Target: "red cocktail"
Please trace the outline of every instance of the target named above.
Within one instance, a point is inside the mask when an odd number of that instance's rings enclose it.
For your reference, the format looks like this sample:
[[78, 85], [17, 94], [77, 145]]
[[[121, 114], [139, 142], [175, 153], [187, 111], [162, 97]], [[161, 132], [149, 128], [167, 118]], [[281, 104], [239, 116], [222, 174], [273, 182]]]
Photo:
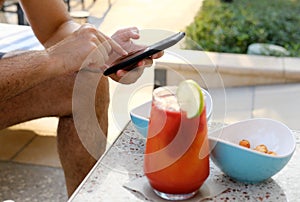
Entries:
[[162, 87], [154, 90], [153, 95], [153, 99], [147, 139], [144, 160], [144, 171], [154, 191], [160, 196], [166, 199], [177, 200], [186, 199], [194, 196], [207, 178], [209, 174], [209, 152], [207, 134], [207, 130], [206, 111], [204, 107], [200, 115], [188, 119], [186, 112], [181, 109], [178, 103], [175, 95], [176, 87]]

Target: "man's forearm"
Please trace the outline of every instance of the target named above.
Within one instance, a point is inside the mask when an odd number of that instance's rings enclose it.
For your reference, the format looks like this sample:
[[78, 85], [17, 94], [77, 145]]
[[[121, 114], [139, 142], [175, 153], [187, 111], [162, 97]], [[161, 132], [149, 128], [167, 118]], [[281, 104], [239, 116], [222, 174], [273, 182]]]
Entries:
[[79, 24], [74, 22], [75, 21], [70, 20], [62, 24], [59, 28], [48, 40], [43, 43], [44, 47], [48, 48], [52, 46], [66, 37], [72, 33], [80, 27], [80, 25]]
[[36, 36], [42, 44], [48, 47], [53, 45], [64, 38], [80, 26], [74, 23], [68, 23], [72, 20], [70, 16], [63, 1], [61, 0], [20, 0], [23, 9], [26, 14], [28, 20]]

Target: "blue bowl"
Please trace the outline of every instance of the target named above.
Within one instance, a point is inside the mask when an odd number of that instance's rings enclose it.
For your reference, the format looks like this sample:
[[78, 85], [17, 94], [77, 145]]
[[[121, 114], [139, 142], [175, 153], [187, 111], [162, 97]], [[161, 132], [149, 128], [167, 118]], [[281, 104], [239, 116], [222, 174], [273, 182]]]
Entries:
[[[294, 153], [296, 145], [295, 139], [293, 134], [287, 126], [277, 121], [269, 119], [254, 119], [238, 122], [213, 132], [209, 136], [209, 140], [211, 152], [210, 156], [215, 165], [220, 168], [220, 170], [233, 179], [241, 182], [253, 184], [259, 183], [268, 179], [280, 171], [288, 162]], [[263, 143], [268, 149], [277, 153], [278, 155], [274, 156], [256, 151], [253, 148]], [[250, 149], [239, 145], [239, 143], [243, 138], [249, 141], [252, 147]]]
[[[145, 138], [147, 137], [149, 120], [151, 108], [151, 101], [149, 101], [135, 108], [130, 111], [130, 117], [133, 124], [137, 131]], [[210, 95], [206, 90], [202, 89], [202, 91], [204, 95], [206, 107], [206, 110], [207, 119], [208, 121], [212, 114], [213, 104], [212, 99]]]
[[147, 137], [148, 127], [152, 101], [149, 101], [133, 109], [130, 113], [131, 120], [138, 132], [145, 138]]

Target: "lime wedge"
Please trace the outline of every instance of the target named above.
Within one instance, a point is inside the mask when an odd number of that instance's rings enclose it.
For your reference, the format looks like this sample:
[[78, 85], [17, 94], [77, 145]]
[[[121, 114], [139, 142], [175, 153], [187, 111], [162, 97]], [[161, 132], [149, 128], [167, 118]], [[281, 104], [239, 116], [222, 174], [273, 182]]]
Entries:
[[201, 88], [195, 81], [191, 80], [185, 80], [180, 83], [177, 89], [176, 94], [177, 100], [179, 104], [181, 109], [186, 112], [187, 116], [187, 118], [193, 118], [200, 115], [202, 113], [204, 106], [204, 97]]

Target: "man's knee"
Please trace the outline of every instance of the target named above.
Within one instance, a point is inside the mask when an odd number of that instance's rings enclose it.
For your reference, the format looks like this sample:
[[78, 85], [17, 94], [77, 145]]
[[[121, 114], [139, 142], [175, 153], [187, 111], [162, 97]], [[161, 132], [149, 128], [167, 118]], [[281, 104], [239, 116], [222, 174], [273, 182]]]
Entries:
[[[56, 85], [60, 85], [61, 96], [64, 101], [66, 104], [67, 114], [65, 111], [63, 114], [59, 114], [59, 116], [70, 116], [73, 114], [74, 106], [74, 100], [79, 99], [86, 99], [82, 93], [86, 93], [84, 87], [82, 89], [80, 86], [76, 88], [76, 85], [82, 85], [77, 81], [76, 81], [78, 74], [71, 74], [63, 77], [55, 81]], [[104, 114], [102, 113], [107, 113], [107, 112], [109, 105], [109, 85], [108, 78], [103, 76], [99, 79], [99, 83], [96, 79], [89, 82], [97, 82], [98, 82], [97, 87], [96, 91], [96, 95], [88, 95], [88, 99], [89, 98], [95, 97], [95, 104], [94, 104], [97, 115], [98, 116]], [[89, 84], [88, 80], [84, 85], [90, 85], [91, 87], [96, 84]], [[88, 93], [94, 93], [92, 90]], [[73, 108], [72, 110], [72, 106], [73, 104]]]

